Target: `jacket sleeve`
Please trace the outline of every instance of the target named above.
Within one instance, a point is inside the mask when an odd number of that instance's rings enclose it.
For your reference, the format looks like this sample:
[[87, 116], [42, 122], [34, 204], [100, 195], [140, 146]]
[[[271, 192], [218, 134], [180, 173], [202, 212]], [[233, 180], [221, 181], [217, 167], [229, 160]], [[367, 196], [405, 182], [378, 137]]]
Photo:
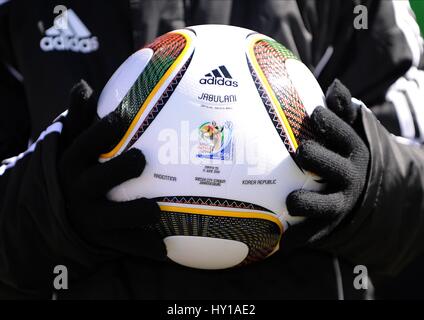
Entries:
[[[336, 76], [348, 87], [354, 96], [362, 100], [369, 106], [383, 124], [391, 133], [420, 142], [424, 142], [424, 105], [422, 101], [424, 94], [424, 42], [413, 12], [408, 1], [367, 0], [362, 2], [367, 11], [367, 24], [365, 29], [353, 29], [350, 42], [345, 48], [347, 60], [346, 67], [340, 70]], [[358, 16], [353, 14], [353, 27]]]
[[386, 18], [390, 24], [392, 32], [387, 32], [388, 35], [394, 34], [398, 35], [396, 43], [392, 44], [391, 38], [387, 35], [387, 51], [391, 53], [392, 61], [400, 65], [404, 64], [408, 69], [399, 77], [390, 86], [385, 92], [384, 101], [373, 106], [373, 111], [386, 128], [392, 133], [415, 141], [420, 143], [424, 143], [424, 105], [421, 103], [424, 96], [424, 41], [420, 33], [420, 30], [408, 1], [385, 1], [380, 5], [386, 10], [393, 13]]
[[358, 204], [357, 209], [331, 234], [319, 244], [320, 248], [327, 249], [357, 265], [366, 265], [372, 273], [379, 276], [395, 275], [414, 258], [423, 253], [424, 249], [424, 147], [409, 140], [396, 137], [388, 133], [369, 110], [363, 107], [361, 113], [364, 132], [371, 154], [368, 182], [364, 193], [362, 202]]
[[15, 155], [25, 150], [28, 145], [30, 133], [30, 120], [21, 73], [18, 72], [13, 56], [12, 46], [8, 32], [9, 28], [8, 13], [9, 1], [0, 1], [0, 95], [1, 99], [0, 104], [0, 161]]
[[0, 298], [22, 297], [27, 298], [51, 298], [53, 290], [54, 270], [56, 265], [65, 265], [69, 271], [69, 282], [83, 273], [92, 272], [97, 253], [76, 235], [67, 220], [65, 207], [57, 174], [58, 147], [62, 125], [61, 121], [53, 123], [28, 150], [15, 157], [10, 159], [0, 167]]
[[30, 129], [30, 123], [29, 118], [23, 85], [16, 79], [15, 79], [7, 69], [6, 65], [0, 63], [0, 95], [1, 99], [0, 106], [0, 161], [13, 156], [25, 150], [29, 143]]

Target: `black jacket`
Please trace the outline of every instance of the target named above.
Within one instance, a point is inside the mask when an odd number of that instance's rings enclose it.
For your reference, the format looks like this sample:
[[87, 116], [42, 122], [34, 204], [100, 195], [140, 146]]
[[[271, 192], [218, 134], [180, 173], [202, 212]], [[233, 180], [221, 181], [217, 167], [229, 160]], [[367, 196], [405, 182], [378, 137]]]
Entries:
[[[177, 1], [116, 1], [62, 1], [86, 27], [73, 28], [72, 44], [58, 43], [52, 30], [54, 1], [39, 1], [35, 7], [31, 1], [12, 0], [0, 5], [0, 53], [3, 64], [0, 70], [0, 91], [2, 95], [0, 126], [0, 158], [6, 158], [23, 150], [30, 136], [33, 141], [47, 125], [64, 109], [70, 87], [80, 78], [86, 78], [98, 93], [118, 65], [133, 51], [163, 32], [190, 24], [221, 23], [243, 26], [270, 35], [294, 51], [314, 72], [324, 90], [335, 77], [342, 80], [358, 98], [385, 111], [391, 109], [389, 120], [398, 115], [395, 98], [386, 99], [394, 84], [410, 70], [422, 63], [422, 39], [398, 24], [393, 4], [388, 1], [284, 1]], [[72, 285], [68, 291], [60, 292], [59, 297], [100, 298], [236, 298], [268, 299], [291, 298], [360, 298], [366, 293], [353, 287], [353, 265], [364, 264], [375, 274], [394, 274], [421, 251], [424, 173], [421, 169], [424, 156], [420, 147], [405, 147], [386, 135], [380, 139], [372, 117], [364, 111], [364, 125], [373, 158], [363, 211], [346, 221], [346, 226], [324, 241], [320, 249], [305, 249], [290, 253], [278, 253], [261, 263], [237, 270], [208, 272], [167, 264], [129, 259], [105, 265], [92, 276]], [[87, 253], [67, 223], [54, 166], [60, 129], [48, 134], [29, 152], [0, 175], [0, 297], [49, 297], [54, 265], [67, 263], [67, 254], [80, 257], [82, 265]], [[368, 30], [353, 29], [354, 5], [366, 4], [369, 11]], [[413, 137], [420, 138], [419, 119], [415, 118], [417, 102], [405, 104], [414, 128]], [[51, 203], [57, 214], [53, 217], [37, 216], [37, 210], [41, 203]], [[37, 190], [57, 190], [34, 195], [34, 199], [19, 197], [19, 190], [33, 187]], [[406, 122], [395, 117], [393, 129], [402, 133], [400, 122]], [[388, 198], [390, 210], [378, 205], [378, 198], [385, 206]], [[404, 190], [403, 198], [397, 198], [397, 188]], [[392, 165], [390, 174], [380, 168]], [[412, 75], [407, 83], [418, 83]], [[403, 14], [403, 18], [411, 22], [413, 18]], [[403, 90], [404, 97], [408, 96], [408, 90]], [[26, 5], [32, 10], [21, 10]]]

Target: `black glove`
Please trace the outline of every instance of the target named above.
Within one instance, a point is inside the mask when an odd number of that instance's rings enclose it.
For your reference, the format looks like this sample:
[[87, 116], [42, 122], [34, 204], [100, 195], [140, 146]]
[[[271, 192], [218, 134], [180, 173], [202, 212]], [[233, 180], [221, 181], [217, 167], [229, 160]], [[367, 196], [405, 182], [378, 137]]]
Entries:
[[104, 119], [96, 121], [96, 103], [91, 91], [85, 83], [80, 83], [72, 92], [71, 105], [67, 116], [62, 115], [40, 135], [39, 139], [25, 152], [0, 168], [0, 299], [15, 296], [38, 298], [51, 298], [55, 266], [62, 265], [67, 266], [70, 288], [78, 281], [97, 271], [101, 265], [126, 255], [159, 259], [165, 259], [165, 246], [157, 234], [144, 230], [144, 225], [157, 221], [160, 211], [155, 203], [145, 199], [119, 203], [108, 201], [105, 196], [108, 189], [125, 180], [140, 175], [144, 166], [144, 159], [140, 151], [135, 150], [125, 153], [106, 163], [99, 164], [98, 156], [119, 138], [122, 127], [119, 120], [113, 113]]
[[[325, 191], [309, 193], [296, 191], [288, 196], [287, 203], [291, 214], [301, 214], [308, 217], [303, 224], [290, 228], [283, 236], [282, 249], [288, 244], [288, 249], [300, 243], [307, 243], [312, 247], [346, 259], [354, 265], [363, 265], [367, 267], [370, 275], [378, 277], [397, 274], [413, 259], [424, 252], [424, 146], [398, 139], [389, 133], [363, 104], [350, 102], [350, 93], [337, 80], [329, 90], [327, 96], [327, 106], [339, 116], [319, 107], [312, 115], [312, 121], [317, 129], [317, 135], [323, 148], [319, 144], [308, 142], [298, 150], [301, 164], [326, 179]], [[312, 143], [316, 148], [307, 145]]]
[[326, 98], [328, 109], [320, 106], [315, 109], [311, 116], [310, 121], [315, 133], [315, 140], [306, 140], [301, 142], [295, 158], [302, 168], [319, 176], [325, 184], [323, 191], [296, 190], [289, 194], [286, 201], [289, 214], [293, 216], [299, 216], [307, 218], [301, 226], [292, 228], [298, 235], [296, 239], [297, 243], [312, 243], [328, 234], [339, 225], [348, 214], [352, 212], [360, 199], [366, 184], [367, 173], [370, 157], [369, 151], [365, 143], [352, 127], [356, 125], [358, 111], [351, 103], [351, 96], [348, 90], [340, 82], [336, 80], [328, 90]]
[[165, 246], [159, 235], [152, 229], [145, 226], [159, 222], [160, 210], [155, 201], [144, 198], [122, 202], [109, 201], [106, 197], [107, 192], [114, 187], [127, 180], [140, 176], [145, 166], [145, 159], [141, 151], [134, 148], [102, 164], [98, 161], [100, 154], [107, 152], [116, 144], [123, 135], [125, 127], [121, 121], [122, 117], [117, 116], [113, 112], [104, 118], [93, 123], [96, 116], [96, 100], [86, 82], [81, 82], [72, 90], [71, 99], [71, 106], [64, 123], [62, 144], [63, 154], [60, 159], [59, 170], [67, 211], [68, 218], [77, 233], [90, 245], [100, 249], [105, 259], [112, 259], [120, 256], [127, 255], [164, 260], [166, 256]]

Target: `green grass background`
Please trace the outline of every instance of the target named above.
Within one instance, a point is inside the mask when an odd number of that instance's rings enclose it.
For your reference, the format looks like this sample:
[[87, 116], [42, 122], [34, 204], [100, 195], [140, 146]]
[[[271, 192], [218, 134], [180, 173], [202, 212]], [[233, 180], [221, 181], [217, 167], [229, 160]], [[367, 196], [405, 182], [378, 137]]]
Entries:
[[421, 28], [421, 31], [423, 35], [424, 33], [424, 0], [410, 0], [411, 5], [414, 11], [418, 22]]

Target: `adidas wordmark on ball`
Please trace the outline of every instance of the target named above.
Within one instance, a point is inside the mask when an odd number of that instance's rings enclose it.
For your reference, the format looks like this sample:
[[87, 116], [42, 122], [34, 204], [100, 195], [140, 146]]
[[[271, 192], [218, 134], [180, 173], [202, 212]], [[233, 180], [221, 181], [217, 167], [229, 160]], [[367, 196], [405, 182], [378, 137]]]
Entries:
[[103, 117], [118, 107], [129, 128], [118, 144], [100, 159], [106, 161], [131, 148], [139, 148], [145, 155], [147, 164], [143, 174], [112, 189], [108, 195], [115, 201], [125, 201], [141, 197], [154, 198], [162, 210], [161, 223], [155, 227], [163, 236], [169, 259], [186, 266], [205, 269], [223, 269], [261, 260], [278, 250], [283, 231], [298, 221], [287, 213], [285, 199], [291, 191], [301, 188], [318, 189], [319, 184], [297, 166], [293, 157], [300, 141], [313, 135], [308, 124], [308, 117], [316, 106], [325, 105], [323, 92], [310, 71], [286, 48], [267, 36], [242, 28], [218, 25], [201, 25], [170, 32], [158, 38], [151, 44], [133, 54], [115, 73], [104, 88], [99, 101], [98, 114]]

